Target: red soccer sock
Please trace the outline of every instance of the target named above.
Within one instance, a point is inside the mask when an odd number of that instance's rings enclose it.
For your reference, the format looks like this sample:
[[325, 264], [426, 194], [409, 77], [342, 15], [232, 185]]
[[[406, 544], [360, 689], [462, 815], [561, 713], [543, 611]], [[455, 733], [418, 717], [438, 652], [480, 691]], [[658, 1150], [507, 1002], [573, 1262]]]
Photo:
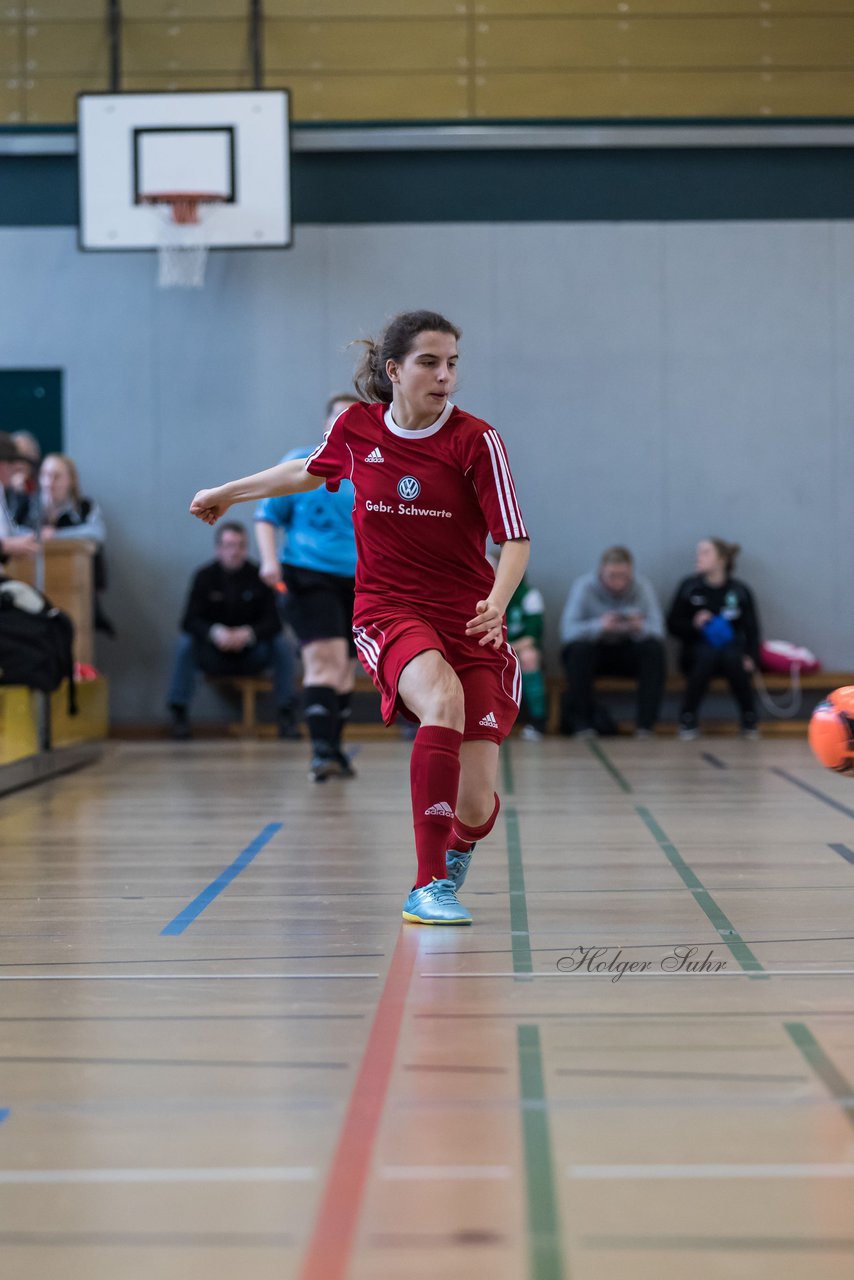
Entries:
[[456, 814], [452, 824], [451, 841], [448, 847], [455, 852], [466, 853], [470, 852], [473, 844], [485, 838], [492, 830], [497, 819], [500, 808], [500, 797], [494, 792], [494, 808], [491, 815], [484, 824], [478, 827], [472, 827], [462, 822]]
[[444, 726], [426, 725], [419, 729], [413, 743], [410, 769], [413, 817], [418, 868], [415, 887], [420, 888], [430, 883], [432, 879], [444, 879], [446, 875], [445, 855], [458, 794], [462, 733]]

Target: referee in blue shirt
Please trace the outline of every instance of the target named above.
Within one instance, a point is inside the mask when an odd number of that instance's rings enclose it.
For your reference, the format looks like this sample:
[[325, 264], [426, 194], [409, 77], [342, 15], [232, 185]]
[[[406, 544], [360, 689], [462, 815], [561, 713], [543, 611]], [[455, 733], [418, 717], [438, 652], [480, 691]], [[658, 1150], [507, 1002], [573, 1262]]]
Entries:
[[[330, 492], [324, 487], [307, 492], [261, 500], [255, 511], [255, 531], [261, 559], [260, 578], [271, 587], [286, 590], [286, 618], [301, 644], [303, 667], [303, 715], [311, 737], [312, 757], [309, 776], [320, 783], [331, 776], [354, 777], [354, 771], [341, 746], [342, 728], [349, 717], [355, 670], [352, 628], [356, 551], [352, 517], [355, 496], [352, 482], [342, 481], [337, 492]], [[356, 398], [342, 394], [328, 401], [325, 431]], [[290, 451], [281, 461], [308, 457], [315, 445]], [[278, 530], [285, 531], [281, 555], [277, 555]]]

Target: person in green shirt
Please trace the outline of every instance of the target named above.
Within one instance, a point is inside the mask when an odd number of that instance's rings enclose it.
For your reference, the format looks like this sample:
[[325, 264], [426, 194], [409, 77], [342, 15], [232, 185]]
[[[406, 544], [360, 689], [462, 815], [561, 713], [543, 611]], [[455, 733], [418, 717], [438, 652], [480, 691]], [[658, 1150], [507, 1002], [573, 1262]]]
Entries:
[[507, 635], [519, 658], [522, 673], [521, 736], [528, 741], [537, 741], [545, 734], [548, 717], [548, 700], [543, 668], [542, 646], [544, 622], [544, 600], [539, 590], [530, 586], [524, 576], [507, 605], [506, 616]]

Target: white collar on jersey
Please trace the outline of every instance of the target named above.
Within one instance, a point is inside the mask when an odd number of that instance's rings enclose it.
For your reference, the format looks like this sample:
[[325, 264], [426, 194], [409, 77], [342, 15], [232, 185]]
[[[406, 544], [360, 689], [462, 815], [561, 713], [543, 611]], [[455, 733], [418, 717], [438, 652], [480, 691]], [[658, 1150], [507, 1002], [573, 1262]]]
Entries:
[[391, 405], [387, 410], [384, 416], [385, 425], [393, 435], [406, 439], [423, 439], [434, 435], [444, 426], [455, 406], [449, 400], [440, 416], [431, 426], [418, 430], [409, 430], [399, 427], [394, 420]]

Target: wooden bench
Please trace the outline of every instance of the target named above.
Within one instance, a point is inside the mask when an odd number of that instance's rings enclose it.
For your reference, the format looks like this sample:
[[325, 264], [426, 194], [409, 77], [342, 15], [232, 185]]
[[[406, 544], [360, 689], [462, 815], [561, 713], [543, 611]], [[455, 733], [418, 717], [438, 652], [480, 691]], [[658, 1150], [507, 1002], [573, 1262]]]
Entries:
[[0, 686], [0, 796], [80, 767], [97, 759], [100, 751], [99, 743], [107, 735], [107, 681], [100, 679], [77, 684], [79, 714], [73, 717], [68, 716], [67, 682], [48, 696], [17, 686]]
[[[273, 692], [273, 683], [270, 677], [264, 676], [210, 676], [207, 681], [215, 687], [236, 689], [240, 697], [241, 717], [239, 722], [228, 726], [229, 732], [238, 737], [249, 738], [264, 736], [274, 731], [272, 726], [260, 723], [257, 716], [257, 700], [259, 695]], [[380, 698], [371, 680], [364, 673], [357, 673], [354, 692], [375, 694], [376, 698]]]
[[[232, 677], [210, 677], [210, 684], [237, 689], [241, 702], [241, 720], [236, 724], [229, 726], [229, 732], [244, 738], [258, 737], [272, 731], [271, 727], [260, 724], [257, 717], [257, 699], [259, 694], [270, 693], [273, 687], [271, 679], [264, 676], [236, 676]], [[841, 686], [854, 683], [854, 672], [821, 672], [801, 677], [801, 688], [815, 692], [826, 692]], [[567, 686], [563, 676], [547, 677], [549, 700], [549, 732], [558, 733], [560, 720], [560, 699]], [[597, 691], [606, 694], [634, 695], [637, 684], [635, 679], [603, 676], [594, 683]], [[770, 692], [784, 693], [790, 689], [790, 677], [765, 673], [763, 679]], [[372, 682], [365, 674], [360, 672], [356, 677], [355, 692], [379, 697]], [[666, 681], [665, 694], [680, 694], [684, 688], [684, 680], [681, 675], [671, 674]], [[710, 685], [710, 693], [728, 693], [728, 685], [723, 679], [714, 679]], [[803, 718], [792, 722], [803, 725]]]
[[[854, 684], [854, 672], [843, 672], [821, 671], [801, 676], [800, 685], [803, 690], [824, 693], [845, 685]], [[549, 732], [558, 732], [560, 720], [560, 700], [568, 685], [563, 676], [547, 677], [547, 685], [549, 696]], [[621, 694], [634, 697], [637, 686], [637, 679], [618, 677], [600, 677], [595, 682], [596, 691], [605, 694]], [[768, 673], [761, 673], [768, 692], [784, 694], [791, 689], [791, 677]], [[685, 685], [684, 677], [680, 674], [670, 674], [665, 682], [665, 694], [676, 695], [683, 693]], [[713, 694], [729, 694], [729, 686], [724, 679], [716, 678], [709, 684], [709, 692]], [[805, 717], [794, 717], [791, 723], [803, 725]]]

